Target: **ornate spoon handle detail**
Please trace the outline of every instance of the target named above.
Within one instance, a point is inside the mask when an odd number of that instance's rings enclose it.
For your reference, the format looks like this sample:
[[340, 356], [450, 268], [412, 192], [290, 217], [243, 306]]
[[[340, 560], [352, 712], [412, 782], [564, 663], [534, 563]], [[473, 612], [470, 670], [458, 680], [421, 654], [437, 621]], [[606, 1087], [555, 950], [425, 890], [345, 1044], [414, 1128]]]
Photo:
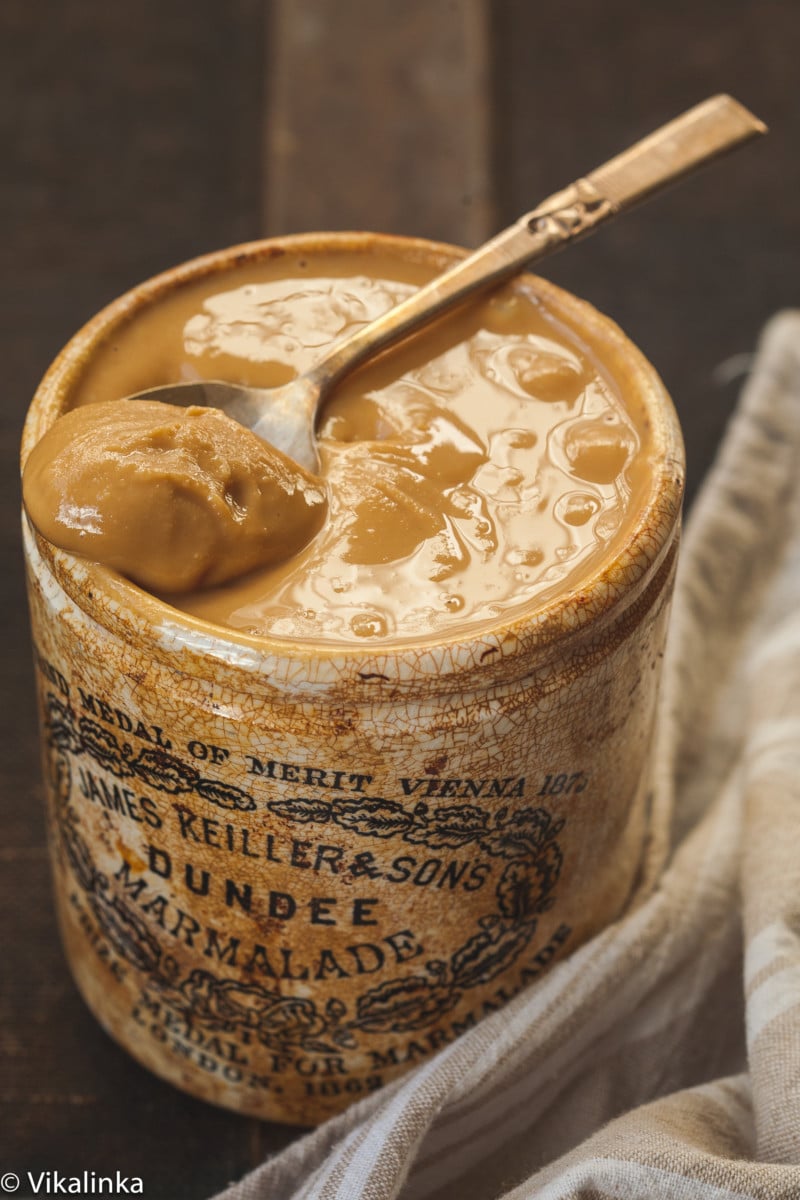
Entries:
[[599, 224], [651, 196], [703, 164], [766, 131], [766, 126], [730, 96], [720, 95], [708, 99], [657, 130], [594, 171], [551, 196], [476, 251], [337, 347], [308, 374], [317, 386], [325, 390], [366, 356], [372, 356], [475, 292], [486, 290], [518, 272], [523, 266], [592, 231]]

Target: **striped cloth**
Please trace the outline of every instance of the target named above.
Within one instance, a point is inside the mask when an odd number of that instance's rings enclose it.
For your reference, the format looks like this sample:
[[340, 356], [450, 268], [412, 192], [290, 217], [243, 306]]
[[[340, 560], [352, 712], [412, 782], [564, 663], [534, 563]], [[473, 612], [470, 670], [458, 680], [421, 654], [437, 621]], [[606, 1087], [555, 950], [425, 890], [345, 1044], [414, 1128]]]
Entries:
[[225, 1191], [217, 1200], [490, 1200], [561, 1200], [612, 1196], [616, 1200], [787, 1200], [800, 1198], [800, 317], [800, 312], [779, 315], [768, 327], [742, 402], [687, 529], [674, 607], [657, 739], [658, 827], [664, 861], [657, 883], [642, 903], [527, 990], [416, 1070], [305, 1137]]

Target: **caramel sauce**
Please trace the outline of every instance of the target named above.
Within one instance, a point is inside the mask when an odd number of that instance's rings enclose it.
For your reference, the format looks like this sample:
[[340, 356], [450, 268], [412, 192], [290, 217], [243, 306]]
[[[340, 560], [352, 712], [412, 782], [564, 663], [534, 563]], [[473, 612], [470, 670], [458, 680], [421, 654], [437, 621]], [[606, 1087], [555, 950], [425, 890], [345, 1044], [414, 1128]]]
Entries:
[[[189, 614], [256, 635], [342, 644], [459, 636], [577, 588], [617, 553], [651, 478], [643, 406], [629, 403], [632, 385], [612, 369], [599, 334], [576, 329], [540, 298], [532, 282], [518, 283], [452, 314], [350, 377], [337, 389], [319, 417], [318, 429], [327, 512], [320, 526], [304, 525], [301, 534], [266, 516], [270, 499], [247, 515], [268, 523], [271, 550], [253, 559], [239, 553], [241, 526], [229, 521], [209, 551], [196, 582], [169, 577], [176, 539], [164, 539], [158, 569], [138, 581]], [[116, 399], [157, 384], [187, 379], [215, 378], [270, 387], [283, 383], [310, 367], [334, 341], [388, 309], [434, 273], [431, 267], [388, 254], [290, 254], [188, 283], [135, 314], [94, 351], [71, 400], [75, 408]], [[300, 473], [293, 482], [307, 509], [317, 511], [312, 483]], [[200, 503], [185, 536], [201, 529], [207, 513]], [[124, 486], [113, 497], [119, 515], [128, 503]], [[225, 571], [225, 556], [245, 566]], [[257, 470], [270, 472], [268, 450]], [[133, 578], [120, 559], [110, 563]]]
[[74, 409], [60, 418], [31, 452], [23, 479], [24, 502], [34, 524], [47, 539], [67, 550], [105, 563], [147, 589], [173, 593], [220, 584], [299, 551], [320, 527], [326, 507], [322, 484], [219, 410], [199, 407], [182, 408], [156, 401], [119, 399]]

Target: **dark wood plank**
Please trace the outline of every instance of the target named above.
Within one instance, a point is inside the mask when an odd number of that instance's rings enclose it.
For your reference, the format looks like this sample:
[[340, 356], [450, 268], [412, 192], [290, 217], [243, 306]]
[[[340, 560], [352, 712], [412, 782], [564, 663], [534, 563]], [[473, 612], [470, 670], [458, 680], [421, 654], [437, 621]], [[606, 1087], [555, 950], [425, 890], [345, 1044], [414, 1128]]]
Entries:
[[489, 195], [487, 123], [485, 88], [489, 45], [484, 0], [453, 0], [442, 6], [425, 0], [368, 0], [275, 0], [268, 150], [272, 178], [266, 196], [265, 229], [271, 233], [332, 229], [370, 229], [475, 245], [487, 236]]
[[681, 0], [647, 7], [628, 0], [573, 0], [567, 5], [532, 5], [523, 0], [501, 0], [492, 6], [494, 49], [494, 174], [499, 222], [505, 222], [677, 113], [716, 91], [731, 92], [771, 126], [768, 138], [741, 151], [540, 267], [541, 271], [614, 317], [652, 359], [673, 396], [684, 427], [689, 454], [688, 493], [691, 498], [710, 462], [741, 385], [739, 356], [751, 352], [762, 324], [775, 310], [797, 303], [800, 268], [800, 218], [796, 199], [800, 182], [800, 106], [797, 99], [796, 64], [800, 33], [800, 7], [777, 0]]
[[41, 10], [14, 0], [2, 7], [0, 115], [4, 165], [0, 213], [6, 234], [0, 298], [0, 344], [5, 386], [0, 423], [0, 530], [4, 568], [0, 574], [5, 751], [2, 757], [0, 879], [3, 961], [0, 989], [3, 1064], [0, 1070], [0, 1122], [6, 1170], [119, 1171], [144, 1177], [146, 1195], [177, 1200], [209, 1196], [292, 1136], [292, 1131], [243, 1119], [184, 1096], [143, 1070], [107, 1037], [89, 1014], [71, 983], [55, 930], [44, 836], [31, 666], [19, 548], [17, 444], [25, 409], [36, 382], [61, 344], [100, 306], [139, 279], [197, 253], [258, 235], [261, 210], [261, 145], [265, 11], [261, 0], [199, 1], [190, 6], [143, 0], [135, 5], [109, 5], [92, 0]]

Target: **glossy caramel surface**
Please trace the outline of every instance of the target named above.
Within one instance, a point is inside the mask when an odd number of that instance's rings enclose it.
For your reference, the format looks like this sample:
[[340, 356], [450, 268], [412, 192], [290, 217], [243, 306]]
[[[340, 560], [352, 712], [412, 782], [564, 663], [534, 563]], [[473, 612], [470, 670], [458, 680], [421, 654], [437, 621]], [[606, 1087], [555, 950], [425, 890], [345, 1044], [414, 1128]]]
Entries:
[[[166, 544], [163, 583], [145, 585], [194, 616], [256, 635], [327, 642], [404, 641], [471, 631], [579, 587], [616, 553], [650, 481], [646, 418], [596, 331], [578, 330], [525, 281], [456, 312], [342, 383], [323, 410], [318, 426], [327, 514], [316, 535], [290, 552], [267, 555], [248, 572], [219, 570], [217, 578], [236, 575], [229, 583], [176, 593]], [[75, 406], [105, 402], [160, 383], [197, 378], [217, 378], [268, 387], [282, 384], [309, 367], [340, 337], [386, 310], [433, 273], [432, 267], [391, 254], [291, 253], [192, 282], [140, 311], [94, 352], [72, 401]], [[233, 524], [218, 553], [237, 558], [239, 529]], [[277, 521], [271, 537], [284, 537]]]

